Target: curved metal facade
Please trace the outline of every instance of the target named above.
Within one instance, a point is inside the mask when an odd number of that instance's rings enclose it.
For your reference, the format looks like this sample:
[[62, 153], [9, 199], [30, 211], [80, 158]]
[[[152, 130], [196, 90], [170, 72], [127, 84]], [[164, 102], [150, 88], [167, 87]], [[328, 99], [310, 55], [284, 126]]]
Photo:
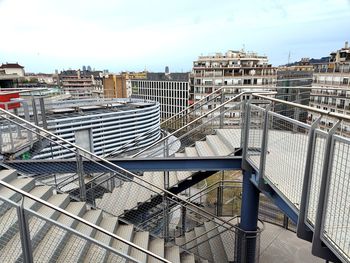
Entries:
[[[79, 145], [93, 152], [98, 155], [104, 155], [123, 145], [134, 138], [139, 136], [149, 130], [154, 129], [152, 133], [141, 139], [139, 143], [130, 147], [130, 151], [149, 145], [161, 137], [159, 103], [151, 101], [132, 99], [109, 99], [107, 100], [97, 100], [95, 104], [90, 99], [88, 104], [78, 106], [73, 101], [70, 105], [74, 105], [74, 112], [71, 112], [72, 108], [68, 108], [61, 107], [59, 114], [50, 114], [47, 119], [48, 129], [52, 132], [71, 142]], [[74, 157], [71, 151], [61, 146], [47, 146], [34, 156], [33, 159], [60, 158], [65, 158]], [[53, 109], [57, 109], [56, 105], [51, 105]], [[64, 112], [65, 108], [68, 112]]]

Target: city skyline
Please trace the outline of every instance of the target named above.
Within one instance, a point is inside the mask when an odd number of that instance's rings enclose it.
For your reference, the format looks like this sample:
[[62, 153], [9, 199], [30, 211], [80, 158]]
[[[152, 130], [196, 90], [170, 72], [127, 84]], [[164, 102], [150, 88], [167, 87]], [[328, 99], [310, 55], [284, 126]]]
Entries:
[[1, 31], [8, 41], [0, 41], [0, 63], [17, 62], [25, 67], [26, 72], [39, 72], [52, 73], [56, 69], [61, 70], [70, 68], [77, 69], [87, 65], [100, 70], [107, 69], [113, 73], [125, 70], [140, 71], [146, 69], [150, 71], [163, 71], [166, 65], [170, 66], [170, 71], [190, 71], [194, 60], [200, 55], [243, 49], [267, 55], [274, 66], [286, 64], [290, 53], [290, 61], [296, 61], [303, 57], [317, 58], [327, 56], [330, 52], [342, 47], [345, 41], [350, 39], [346, 25], [350, 16], [350, 0], [296, 1], [285, 3], [278, 1], [252, 1], [248, 3], [241, 1], [193, 1], [189, 2], [179, 1], [165, 3], [158, 0], [149, 2], [137, 1], [87, 1], [81, 2], [33, 0], [35, 1], [7, 0], [0, 0], [0, 16], [7, 22]]

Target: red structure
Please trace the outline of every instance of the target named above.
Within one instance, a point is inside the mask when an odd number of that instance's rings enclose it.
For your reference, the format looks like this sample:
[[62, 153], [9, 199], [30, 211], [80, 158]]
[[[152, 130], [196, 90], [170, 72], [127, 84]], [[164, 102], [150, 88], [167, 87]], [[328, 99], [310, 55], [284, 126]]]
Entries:
[[0, 92], [0, 108], [5, 109], [6, 109], [6, 102], [7, 104], [7, 109], [13, 109], [21, 107], [19, 102], [8, 103], [9, 102], [12, 100], [10, 99], [19, 98], [19, 92]]

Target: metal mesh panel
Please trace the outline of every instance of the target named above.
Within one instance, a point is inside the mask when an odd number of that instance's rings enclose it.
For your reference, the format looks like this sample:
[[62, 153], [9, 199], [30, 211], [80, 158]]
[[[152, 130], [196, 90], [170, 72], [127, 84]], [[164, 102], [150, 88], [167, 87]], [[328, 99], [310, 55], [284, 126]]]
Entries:
[[282, 194], [288, 198], [288, 200], [298, 208], [301, 196], [302, 185], [304, 177], [305, 164], [307, 148], [309, 128], [291, 120], [284, 119], [274, 116], [270, 116], [271, 120], [271, 126], [268, 132], [268, 137], [266, 161], [265, 176], [269, 181], [277, 187]]
[[[226, 105], [227, 107], [213, 111], [212, 113], [206, 113], [207, 115], [203, 118], [194, 121], [183, 129], [177, 131], [167, 139], [162, 140], [145, 151], [135, 156], [150, 157], [172, 156], [176, 152], [181, 152], [187, 147], [194, 146], [198, 141], [205, 140], [207, 135], [216, 133], [220, 133], [220, 130], [227, 129], [233, 129], [227, 136], [234, 148], [239, 148], [241, 144], [241, 118], [240, 114], [241, 104], [234, 103]], [[203, 156], [211, 156], [215, 154], [210, 149], [204, 150], [199, 154]], [[231, 152], [226, 152], [218, 155], [227, 155]]]
[[260, 239], [261, 233], [259, 229], [256, 233], [248, 233], [243, 231], [239, 229], [238, 228], [235, 232], [235, 245], [234, 262], [241, 262], [239, 263], [248, 262], [259, 262], [260, 258]]
[[311, 165], [310, 185], [310, 189], [308, 199], [308, 203], [306, 207], [307, 211], [307, 219], [313, 228], [316, 220], [317, 208], [321, 182], [324, 159], [326, 139], [327, 134], [317, 130], [316, 129], [315, 138], [313, 158], [313, 161]]
[[24, 262], [22, 251], [22, 247], [20, 239], [18, 241], [13, 238], [20, 235], [19, 223], [17, 211], [15, 205], [9, 202], [0, 199], [0, 215], [1, 213], [0, 222], [0, 262], [10, 262], [14, 260], [13, 255], [14, 250], [18, 251], [16, 252], [17, 257], [15, 259], [19, 262]]
[[254, 105], [251, 105], [250, 115], [249, 120], [250, 121], [249, 126], [249, 131], [247, 147], [248, 147], [247, 152], [247, 160], [254, 166], [258, 169], [260, 165], [261, 148], [262, 144], [263, 130], [264, 123], [263, 119], [264, 113], [264, 109]]
[[350, 142], [339, 137], [335, 137], [333, 153], [333, 157], [331, 154], [331, 169], [329, 175], [329, 190], [327, 198], [326, 208], [324, 220], [323, 233], [322, 235], [324, 240], [327, 240], [327, 243], [336, 248], [336, 249], [346, 260], [350, 261], [350, 248], [349, 244], [350, 240], [350, 217], [349, 210], [350, 196], [349, 192], [350, 182], [349, 174], [350, 168], [350, 161], [349, 157], [350, 151]]

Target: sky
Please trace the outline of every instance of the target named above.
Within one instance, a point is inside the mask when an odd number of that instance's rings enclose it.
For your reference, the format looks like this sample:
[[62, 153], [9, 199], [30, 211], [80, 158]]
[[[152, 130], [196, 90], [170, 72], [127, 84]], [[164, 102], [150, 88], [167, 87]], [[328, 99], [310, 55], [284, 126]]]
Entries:
[[26, 72], [39, 72], [52, 73], [56, 70], [77, 69], [89, 65], [97, 70], [107, 69], [111, 72], [130, 71], [164, 71], [165, 66], [169, 66], [171, 72], [185, 72], [191, 70], [193, 61], [201, 55], [244, 49], [268, 56], [271, 63], [275, 66], [287, 63], [290, 53], [290, 61], [297, 61], [303, 57], [318, 58], [329, 55], [330, 52], [343, 47], [346, 40], [350, 41], [350, 0], [295, 0], [291, 1], [273, 0], [172, 0], [47, 0], [0, 0], [0, 63], [17, 62], [25, 67]]

